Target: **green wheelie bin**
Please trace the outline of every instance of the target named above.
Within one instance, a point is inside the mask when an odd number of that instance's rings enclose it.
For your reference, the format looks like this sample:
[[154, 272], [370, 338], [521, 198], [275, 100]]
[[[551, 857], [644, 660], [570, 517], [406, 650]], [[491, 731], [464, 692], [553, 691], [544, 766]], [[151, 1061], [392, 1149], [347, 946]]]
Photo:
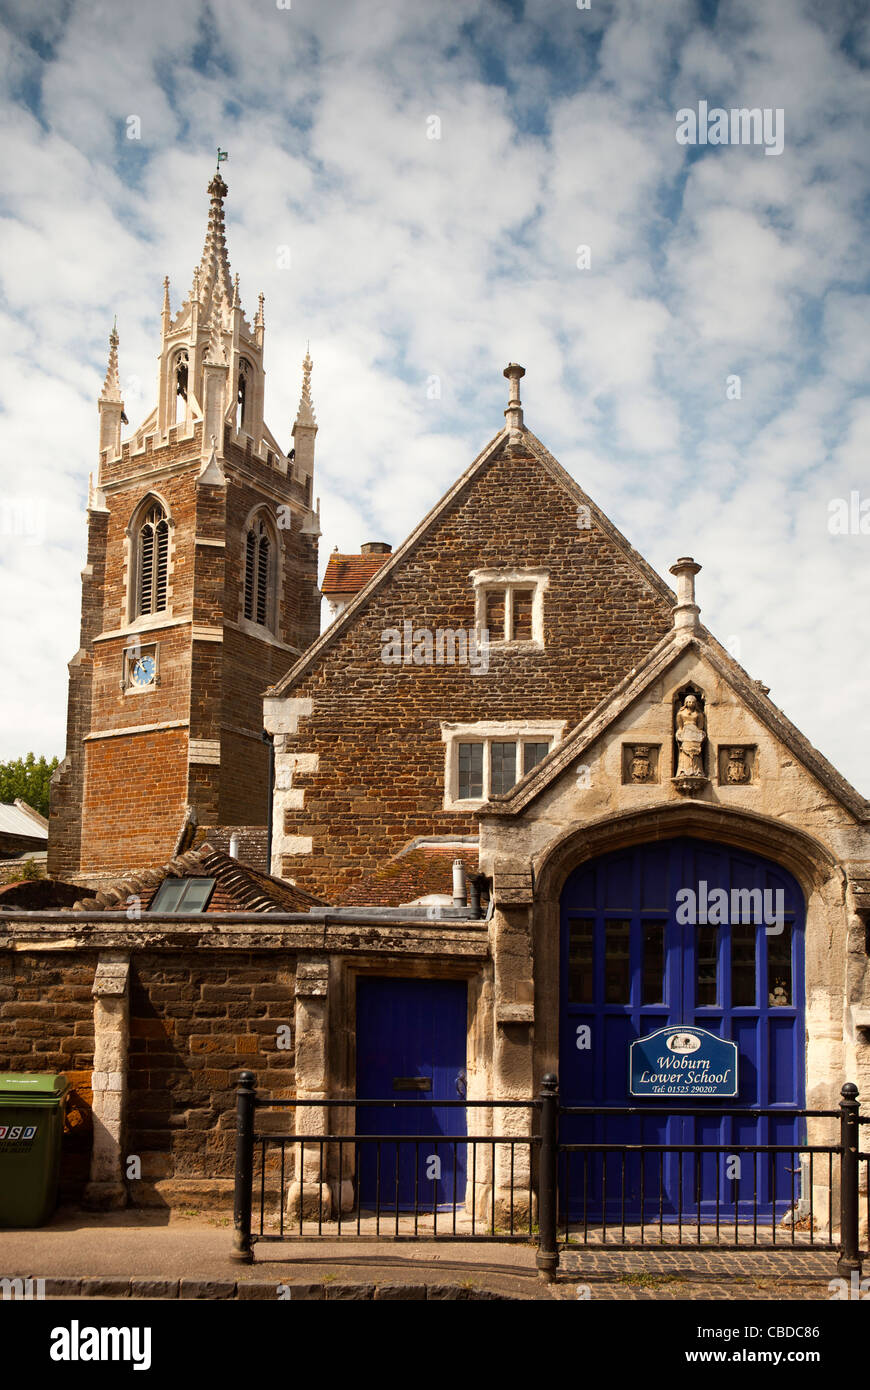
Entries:
[[64, 1074], [0, 1073], [0, 1228], [36, 1227], [44, 1224], [54, 1209], [56, 1201], [66, 1097], [70, 1085]]

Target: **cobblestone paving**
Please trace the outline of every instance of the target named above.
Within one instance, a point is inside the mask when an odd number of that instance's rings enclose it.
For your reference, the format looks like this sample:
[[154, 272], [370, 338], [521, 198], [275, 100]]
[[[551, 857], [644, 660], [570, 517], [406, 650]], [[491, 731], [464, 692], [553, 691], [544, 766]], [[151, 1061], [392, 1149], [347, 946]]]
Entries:
[[585, 1250], [581, 1252], [566, 1252], [561, 1255], [558, 1280], [552, 1291], [554, 1297], [637, 1300], [830, 1300], [835, 1294], [830, 1285], [836, 1277], [837, 1253], [800, 1250], [777, 1252], [765, 1250], [748, 1253], [681, 1250], [631, 1251]]

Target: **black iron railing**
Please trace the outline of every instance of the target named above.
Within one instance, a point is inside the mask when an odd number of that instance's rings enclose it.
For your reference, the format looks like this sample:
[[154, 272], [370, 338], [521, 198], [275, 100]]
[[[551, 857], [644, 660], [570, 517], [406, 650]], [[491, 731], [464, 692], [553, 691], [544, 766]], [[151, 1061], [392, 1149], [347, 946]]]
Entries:
[[[846, 1082], [838, 1110], [718, 1110], [658, 1106], [603, 1109], [560, 1106], [556, 1077], [545, 1077], [537, 1100], [275, 1100], [258, 1094], [253, 1073], [244, 1072], [238, 1088], [234, 1259], [251, 1262], [255, 1242], [308, 1239], [498, 1241], [535, 1242], [541, 1276], [553, 1278], [561, 1250], [598, 1247], [636, 1249], [687, 1247], [745, 1251], [796, 1248], [839, 1251], [838, 1273], [861, 1269], [860, 1212], [862, 1162], [867, 1223], [870, 1219], [870, 1154], [860, 1152], [860, 1126], [870, 1121], [859, 1114], [857, 1087]], [[699, 1117], [708, 1121], [774, 1119], [837, 1128], [827, 1142], [711, 1143], [662, 1142], [641, 1137], [635, 1142], [560, 1138], [559, 1128], [635, 1121], [646, 1126]], [[458, 1109], [484, 1121], [474, 1133], [403, 1134], [414, 1111], [428, 1122]], [[358, 1133], [372, 1109], [397, 1115], [394, 1132]], [[294, 1112], [294, 1133], [271, 1131], [286, 1110]], [[736, 1161], [740, 1179], [726, 1180], [726, 1165]], [[492, 1133], [497, 1121], [513, 1133]]]

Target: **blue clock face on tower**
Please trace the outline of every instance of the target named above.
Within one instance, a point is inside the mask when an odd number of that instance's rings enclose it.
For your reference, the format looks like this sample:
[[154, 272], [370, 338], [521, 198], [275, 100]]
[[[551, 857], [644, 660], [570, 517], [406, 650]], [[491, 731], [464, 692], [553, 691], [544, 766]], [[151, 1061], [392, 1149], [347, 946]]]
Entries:
[[156, 673], [156, 662], [153, 656], [145, 655], [134, 660], [131, 669], [131, 682], [139, 688], [152, 684]]

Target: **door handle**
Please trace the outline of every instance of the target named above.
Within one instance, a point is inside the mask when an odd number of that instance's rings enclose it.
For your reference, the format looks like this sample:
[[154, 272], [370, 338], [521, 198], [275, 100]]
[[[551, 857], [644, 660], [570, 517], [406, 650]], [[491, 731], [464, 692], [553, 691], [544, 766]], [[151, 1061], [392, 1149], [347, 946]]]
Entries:
[[467, 1095], [467, 1075], [464, 1068], [456, 1075], [455, 1084], [457, 1093], [464, 1099]]

